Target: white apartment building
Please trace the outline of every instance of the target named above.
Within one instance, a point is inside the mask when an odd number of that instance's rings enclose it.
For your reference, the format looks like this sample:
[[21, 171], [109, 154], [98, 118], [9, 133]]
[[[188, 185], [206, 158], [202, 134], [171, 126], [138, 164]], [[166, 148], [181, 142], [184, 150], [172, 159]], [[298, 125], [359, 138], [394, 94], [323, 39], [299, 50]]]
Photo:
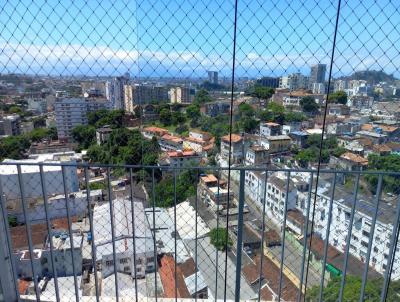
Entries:
[[[220, 156], [221, 154], [222, 159], [228, 162], [229, 160], [229, 154], [231, 157], [231, 163], [233, 164], [237, 164], [242, 162], [244, 156], [243, 152], [244, 152], [243, 138], [240, 135], [236, 134], [230, 134], [232, 135], [228, 135], [221, 137], [221, 151]], [[231, 142], [231, 151], [230, 148], [230, 140]]]
[[21, 134], [21, 118], [18, 114], [14, 114], [12, 115], [7, 115], [0, 117], [0, 136], [2, 135], [13, 136]]
[[325, 84], [323, 83], [312, 83], [312, 92], [315, 94], [321, 94], [325, 93]]
[[105, 89], [106, 99], [110, 102], [112, 110], [113, 109], [123, 109], [124, 107], [124, 85], [127, 85], [129, 81], [129, 75], [125, 75], [127, 76], [122, 76], [113, 78], [111, 81], [107, 81], [105, 85]]
[[[135, 269], [137, 278], [143, 278], [147, 272], [153, 271], [155, 267], [153, 241], [142, 203], [137, 201], [133, 201], [134, 215], [135, 236], [133, 239], [133, 230], [131, 201], [127, 199], [116, 199], [111, 201], [111, 205], [113, 208], [113, 216], [110, 215], [110, 203], [99, 204], [94, 207], [93, 220], [93, 230], [94, 242], [96, 246], [96, 259], [101, 265], [101, 271], [103, 279], [114, 274], [113, 244], [111, 226], [113, 226], [115, 235], [114, 239], [116, 259], [115, 267], [117, 272], [121, 272], [135, 277]], [[136, 254], [136, 266], [134, 262], [134, 251]]]
[[[395, 216], [397, 203], [395, 199], [389, 202], [381, 199], [379, 205], [379, 210], [373, 238], [372, 236], [371, 227], [372, 226], [375, 208], [375, 199], [372, 197], [367, 197], [359, 193], [358, 195], [351, 236], [350, 247], [349, 252], [354, 256], [364, 262], [366, 261], [369, 241], [372, 240], [372, 246], [370, 260], [370, 266], [380, 273], [384, 273], [386, 269], [391, 238]], [[353, 196], [337, 185], [335, 192], [334, 200], [332, 204], [332, 220], [330, 226], [330, 230], [329, 243], [340, 251], [344, 252], [346, 247], [346, 241], [348, 233], [352, 208]], [[315, 230], [321, 235], [323, 239], [326, 239], [326, 232], [328, 221], [330, 199], [332, 188], [331, 184], [324, 181], [318, 189]], [[393, 268], [392, 277], [393, 280], [400, 279], [400, 258], [396, 257]], [[400, 250], [400, 241], [396, 249]]]
[[279, 88], [285, 88], [290, 90], [305, 89], [308, 87], [308, 83], [309, 79], [308, 77], [303, 75], [300, 73], [294, 73], [287, 76], [281, 77], [279, 83]]
[[[45, 182], [47, 194], [48, 196], [64, 194], [64, 187], [62, 169], [59, 164], [64, 162], [69, 163], [76, 163], [75, 152], [66, 152], [64, 153], [45, 154], [33, 155], [28, 159], [18, 160], [5, 159], [3, 163], [13, 162], [18, 163], [30, 163], [33, 165], [21, 165], [21, 178], [23, 183], [25, 202], [34, 202], [37, 198], [42, 198], [43, 194], [41, 184], [39, 163], [49, 163], [57, 165], [43, 165], [43, 175]], [[16, 165], [0, 165], [0, 185], [8, 207], [17, 208], [20, 206], [20, 197], [18, 170]], [[76, 166], [64, 166], [67, 193], [75, 192], [79, 191], [79, 183]]]
[[31, 261], [36, 275], [37, 277], [42, 278], [46, 276], [53, 277], [56, 270], [58, 277], [73, 276], [74, 267], [76, 275], [81, 275], [82, 271], [82, 250], [83, 236], [74, 233], [72, 236], [73, 245], [72, 245], [69, 234], [64, 231], [52, 230], [53, 234], [52, 238], [53, 244], [53, 250], [52, 250], [55, 267], [53, 270], [50, 249], [50, 244], [48, 240], [46, 241], [44, 249], [34, 249], [32, 255], [30, 254], [29, 250], [20, 251], [13, 255], [16, 267], [18, 277], [23, 278], [33, 278], [32, 270]]
[[123, 100], [124, 98], [124, 110], [127, 112], [133, 113], [134, 111], [134, 95], [132, 85], [124, 85], [123, 87], [124, 95]]
[[173, 87], [175, 88], [171, 88], [169, 92], [170, 98], [170, 102], [173, 103], [191, 103], [192, 101], [192, 97], [190, 92], [190, 88], [186, 87]]
[[55, 101], [55, 107], [56, 125], [57, 129], [58, 137], [60, 141], [67, 141], [71, 139], [72, 131], [76, 126], [83, 125], [87, 125], [88, 122], [87, 115], [89, 112], [93, 112], [102, 109], [110, 109], [110, 103], [105, 99], [93, 98], [95, 99], [87, 98], [63, 98]]
[[[284, 213], [286, 198], [286, 180], [285, 176], [278, 173], [268, 175], [267, 184], [265, 184], [266, 177], [265, 172], [251, 171], [246, 171], [245, 174], [246, 194], [258, 204], [259, 208], [261, 208], [265, 199], [266, 205], [266, 215], [271, 218], [276, 225], [281, 226], [284, 219]], [[287, 210], [296, 209], [297, 189], [291, 179], [289, 182], [289, 187], [287, 199]]]

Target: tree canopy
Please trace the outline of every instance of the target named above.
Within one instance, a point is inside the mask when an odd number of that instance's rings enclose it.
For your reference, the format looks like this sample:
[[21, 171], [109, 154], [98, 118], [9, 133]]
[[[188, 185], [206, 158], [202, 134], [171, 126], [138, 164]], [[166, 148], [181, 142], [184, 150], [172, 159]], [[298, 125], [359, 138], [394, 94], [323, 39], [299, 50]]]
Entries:
[[[368, 170], [393, 171], [400, 171], [400, 155], [394, 154], [387, 155], [383, 156], [376, 154], [370, 154], [368, 157]], [[400, 193], [400, 176], [395, 175], [393, 176], [389, 175], [385, 175], [383, 178], [383, 190], [387, 192], [398, 194]], [[378, 176], [373, 174], [369, 174], [364, 176], [369, 185], [369, 189], [375, 194], [378, 180]]]
[[[226, 242], [229, 249], [233, 244], [232, 241], [229, 237], [227, 230], [224, 228], [214, 228], [209, 232], [211, 244], [213, 244], [216, 248], [216, 249], [220, 251], [224, 251], [226, 247]], [[228, 236], [228, 241], [227, 239]]]
[[[349, 302], [353, 302], [359, 301], [361, 292], [362, 281], [361, 277], [349, 275], [347, 275], [343, 296], [343, 301]], [[383, 283], [382, 277], [377, 279], [368, 279], [366, 284], [364, 301], [380, 301], [380, 297]], [[323, 292], [323, 302], [336, 302], [340, 291], [341, 283], [341, 277], [333, 277], [328, 283]], [[400, 292], [400, 281], [391, 281], [386, 302], [392, 302], [399, 301], [398, 293]], [[313, 302], [319, 301], [319, 294], [320, 288], [318, 284], [310, 289], [307, 293], [306, 301]]]
[[346, 92], [342, 91], [337, 91], [330, 94], [329, 93], [328, 100], [331, 102], [345, 105], [346, 103], [347, 105], [347, 96]]
[[209, 94], [207, 90], [203, 89], [201, 89], [195, 94], [194, 99], [194, 103], [196, 104], [200, 104], [210, 102], [212, 101], [212, 99]]
[[303, 111], [307, 113], [311, 113], [313, 114], [318, 112], [319, 108], [318, 104], [316, 103], [314, 98], [309, 96], [305, 96], [307, 97], [303, 97], [300, 101], [300, 105]]

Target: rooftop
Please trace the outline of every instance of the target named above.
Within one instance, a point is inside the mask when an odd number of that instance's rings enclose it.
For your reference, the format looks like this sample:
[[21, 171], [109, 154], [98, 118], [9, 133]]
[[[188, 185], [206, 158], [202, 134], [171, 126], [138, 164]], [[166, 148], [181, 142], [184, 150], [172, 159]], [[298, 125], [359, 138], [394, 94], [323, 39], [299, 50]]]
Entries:
[[353, 162], [363, 165], [368, 165], [368, 159], [365, 158], [359, 155], [349, 152], [345, 152], [339, 157], [342, 159], [344, 159]]
[[226, 135], [222, 137], [221, 136], [221, 140], [227, 143], [231, 142], [230, 141], [230, 139], [233, 143], [237, 143], [242, 141], [242, 137], [240, 135], [236, 134], [231, 134], [231, 138], [230, 135]]

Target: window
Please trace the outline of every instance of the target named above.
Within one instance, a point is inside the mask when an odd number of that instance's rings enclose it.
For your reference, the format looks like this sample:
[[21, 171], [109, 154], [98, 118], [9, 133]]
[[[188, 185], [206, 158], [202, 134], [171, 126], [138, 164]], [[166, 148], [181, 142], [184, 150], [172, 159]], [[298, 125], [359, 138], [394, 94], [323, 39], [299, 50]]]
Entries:
[[106, 262], [106, 266], [112, 266], [113, 264], [113, 260], [107, 260]]
[[143, 259], [140, 258], [136, 259], [136, 264], [140, 265], [141, 263], [142, 265], [142, 260]]
[[364, 241], [361, 241], [361, 245], [364, 247], [368, 247], [368, 243]]
[[139, 273], [141, 273], [141, 269], [142, 270], [139, 266], [137, 269], [136, 267], [136, 272]]
[[147, 257], [147, 262], [154, 262], [154, 257]]
[[130, 272], [130, 268], [131, 267], [128, 266], [124, 267], [124, 272]]
[[128, 259], [126, 258], [122, 258], [119, 260], [120, 264], [123, 264], [128, 262]]
[[368, 237], [370, 236], [370, 233], [364, 230], [363, 233], [362, 231], [363, 236]]

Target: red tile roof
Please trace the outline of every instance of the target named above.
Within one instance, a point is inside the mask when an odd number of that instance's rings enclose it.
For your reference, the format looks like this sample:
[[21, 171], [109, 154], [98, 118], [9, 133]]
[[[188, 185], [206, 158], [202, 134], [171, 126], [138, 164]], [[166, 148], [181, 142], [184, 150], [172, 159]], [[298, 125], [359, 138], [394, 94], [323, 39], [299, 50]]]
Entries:
[[190, 294], [186, 286], [184, 278], [182, 271], [178, 265], [177, 268], [177, 273], [176, 288], [177, 292], [175, 294], [175, 261], [173, 257], [169, 255], [165, 255], [161, 258], [158, 272], [160, 276], [164, 291], [164, 298], [191, 298]]
[[[231, 139], [233, 143], [236, 143], [242, 141], [242, 137], [240, 135], [236, 134], [231, 134]], [[222, 137], [221, 136], [221, 140], [223, 140], [225, 142], [229, 143], [230, 139], [230, 135], [226, 135]]]

